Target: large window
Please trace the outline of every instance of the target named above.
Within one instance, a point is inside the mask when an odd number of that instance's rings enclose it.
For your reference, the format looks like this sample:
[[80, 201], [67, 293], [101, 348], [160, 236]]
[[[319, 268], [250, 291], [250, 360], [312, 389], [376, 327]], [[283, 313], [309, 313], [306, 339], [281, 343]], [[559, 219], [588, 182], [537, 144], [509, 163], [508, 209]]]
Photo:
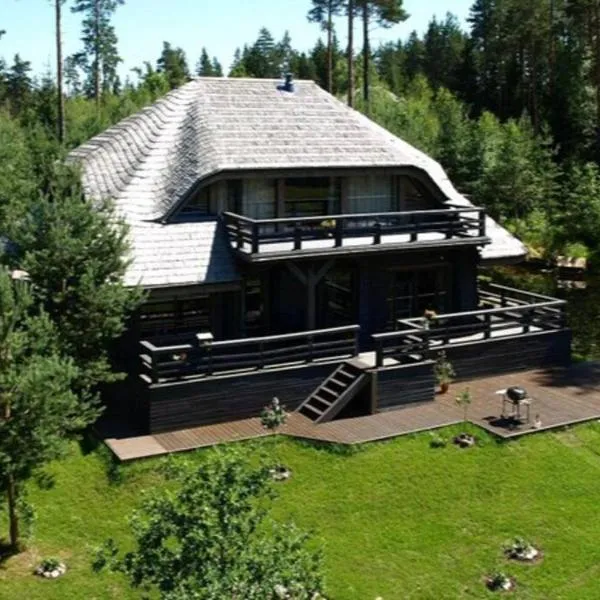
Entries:
[[370, 175], [359, 177], [350, 177], [348, 180], [348, 204], [350, 213], [377, 213], [388, 212], [396, 210], [395, 194], [392, 176], [384, 176]]
[[200, 189], [193, 197], [188, 200], [181, 210], [181, 214], [203, 216], [209, 215], [214, 213], [213, 203], [211, 197], [211, 186], [207, 186]]
[[201, 296], [190, 299], [147, 303], [142, 306], [139, 313], [141, 338], [146, 337], [187, 333], [197, 333], [211, 330], [210, 317], [210, 296]]
[[243, 215], [250, 218], [257, 219], [270, 219], [275, 218], [276, 212], [276, 181], [273, 179], [246, 179], [243, 183]]
[[338, 178], [324, 177], [320, 178], [289, 178], [285, 180], [285, 217], [321, 216], [331, 214], [338, 214], [340, 210], [340, 183]]

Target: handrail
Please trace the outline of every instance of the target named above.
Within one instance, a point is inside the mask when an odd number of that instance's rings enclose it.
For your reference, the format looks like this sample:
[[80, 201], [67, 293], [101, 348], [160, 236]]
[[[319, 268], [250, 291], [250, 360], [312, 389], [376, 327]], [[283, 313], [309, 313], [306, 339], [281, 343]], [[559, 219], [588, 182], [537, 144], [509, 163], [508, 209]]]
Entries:
[[468, 212], [485, 212], [484, 208], [472, 206], [474, 207], [440, 209], [409, 211], [397, 211], [370, 213], [358, 213], [330, 214], [319, 216], [311, 216], [287, 217], [267, 219], [255, 219], [239, 215], [239, 214], [227, 211], [223, 213], [225, 216], [234, 218], [251, 224], [264, 225], [294, 223], [299, 221], [321, 223], [324, 221], [345, 220], [355, 220], [374, 219], [380, 217], [432, 216], [458, 214]]
[[346, 326], [287, 334], [219, 341], [191, 343], [163, 346], [159, 346], [147, 340], [140, 341], [142, 352], [140, 356], [142, 367], [153, 383], [161, 382], [202, 375], [209, 376], [219, 373], [262, 369], [268, 366], [295, 363], [309, 363], [316, 360], [357, 356], [359, 352], [359, 325]]
[[[305, 244], [316, 240], [331, 239], [331, 247], [338, 249], [344, 247], [344, 240], [348, 238], [365, 238], [364, 245], [377, 245], [388, 242], [383, 236], [403, 235], [408, 238], [399, 242], [397, 237], [393, 243], [413, 243], [423, 241], [422, 234], [439, 234], [447, 240], [486, 240], [486, 214], [484, 209], [477, 207], [462, 207], [415, 211], [336, 214], [265, 219], [254, 219], [229, 212], [224, 212], [222, 217], [231, 242], [239, 252], [254, 255], [269, 249], [269, 243], [282, 243], [291, 244], [291, 248], [275, 249], [275, 253], [315, 249]], [[431, 237], [424, 240], [431, 243]]]

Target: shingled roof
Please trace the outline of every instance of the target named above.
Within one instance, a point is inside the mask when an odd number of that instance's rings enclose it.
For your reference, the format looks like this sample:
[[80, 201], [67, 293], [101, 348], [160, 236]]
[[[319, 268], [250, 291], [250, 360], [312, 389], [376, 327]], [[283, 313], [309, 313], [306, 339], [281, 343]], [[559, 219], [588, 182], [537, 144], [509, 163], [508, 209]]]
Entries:
[[[455, 190], [440, 164], [336, 99], [311, 81], [297, 81], [293, 94], [283, 91], [278, 80], [199, 78], [166, 95], [153, 105], [126, 119], [73, 151], [69, 159], [82, 165], [84, 187], [88, 197], [108, 197], [115, 201], [117, 209], [132, 227], [134, 257], [128, 281], [138, 278], [145, 285], [167, 285], [228, 280], [236, 273], [231, 256], [215, 242], [215, 223], [165, 224], [161, 223], [199, 180], [223, 171], [260, 170], [321, 167], [376, 167], [409, 166], [424, 170], [452, 203], [469, 205], [468, 201]], [[526, 248], [489, 218], [488, 229], [492, 242], [482, 250], [483, 259], [524, 256]], [[174, 248], [185, 244], [191, 237], [197, 240], [206, 236], [212, 251], [218, 250], [219, 257], [199, 259], [197, 253], [174, 253], [178, 258], [174, 263], [158, 250], [158, 245]], [[158, 269], [165, 275], [162, 279], [148, 271]]]

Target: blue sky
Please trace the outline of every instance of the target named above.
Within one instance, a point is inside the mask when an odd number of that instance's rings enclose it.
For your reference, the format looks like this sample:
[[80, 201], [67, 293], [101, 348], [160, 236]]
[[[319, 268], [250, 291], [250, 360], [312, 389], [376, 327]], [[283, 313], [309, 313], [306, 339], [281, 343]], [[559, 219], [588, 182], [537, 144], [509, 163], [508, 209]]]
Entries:
[[[294, 47], [303, 50], [310, 48], [320, 33], [318, 26], [307, 22], [306, 15], [310, 0], [221, 0], [217, 2], [200, 0], [126, 0], [126, 4], [118, 8], [114, 18], [114, 22], [119, 40], [119, 53], [125, 59], [120, 71], [123, 76], [133, 67], [141, 65], [146, 59], [154, 62], [160, 53], [163, 40], [185, 49], [190, 67], [194, 66], [204, 45], [211, 55], [216, 55], [225, 67], [229, 65], [236, 47], [254, 41], [261, 26], [267, 26], [278, 40], [286, 29], [290, 32]], [[0, 28], [8, 31], [0, 41], [0, 56], [10, 59], [18, 51], [25, 60], [30, 60], [36, 73], [53, 68], [55, 59], [54, 42], [54, 14], [51, 0], [0, 0]], [[448, 10], [464, 21], [473, 0], [405, 0], [405, 7], [411, 16], [408, 21], [388, 30], [378, 29], [372, 32], [373, 43], [406, 37], [413, 29], [423, 31], [434, 14], [442, 18]], [[81, 48], [79, 43], [81, 15], [72, 15], [66, 8], [63, 28], [65, 57]], [[339, 40], [345, 45], [346, 37], [344, 23], [339, 24]], [[360, 32], [357, 27], [357, 43], [360, 44]]]

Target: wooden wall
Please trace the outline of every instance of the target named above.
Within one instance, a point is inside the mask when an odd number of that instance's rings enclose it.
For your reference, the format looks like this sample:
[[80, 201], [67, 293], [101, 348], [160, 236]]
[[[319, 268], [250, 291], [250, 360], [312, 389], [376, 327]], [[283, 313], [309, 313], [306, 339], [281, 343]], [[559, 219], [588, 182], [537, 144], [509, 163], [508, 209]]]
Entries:
[[435, 379], [433, 369], [434, 361], [427, 361], [419, 364], [384, 368], [375, 373], [376, 381], [377, 396], [374, 400], [375, 408], [379, 412], [400, 408], [408, 404], [433, 401], [435, 396]]
[[457, 379], [462, 380], [546, 367], [568, 365], [571, 358], [571, 339], [572, 335], [570, 330], [554, 331], [533, 333], [513, 338], [486, 340], [453, 347], [447, 350], [448, 359], [452, 362], [457, 375]]
[[157, 384], [148, 386], [145, 392], [148, 396], [149, 416], [149, 433], [156, 433], [214, 423], [232, 421], [259, 416], [262, 408], [276, 395], [289, 411], [295, 410], [306, 397], [336, 368], [336, 364], [327, 363], [287, 369], [282, 369], [218, 378], [167, 384]]

